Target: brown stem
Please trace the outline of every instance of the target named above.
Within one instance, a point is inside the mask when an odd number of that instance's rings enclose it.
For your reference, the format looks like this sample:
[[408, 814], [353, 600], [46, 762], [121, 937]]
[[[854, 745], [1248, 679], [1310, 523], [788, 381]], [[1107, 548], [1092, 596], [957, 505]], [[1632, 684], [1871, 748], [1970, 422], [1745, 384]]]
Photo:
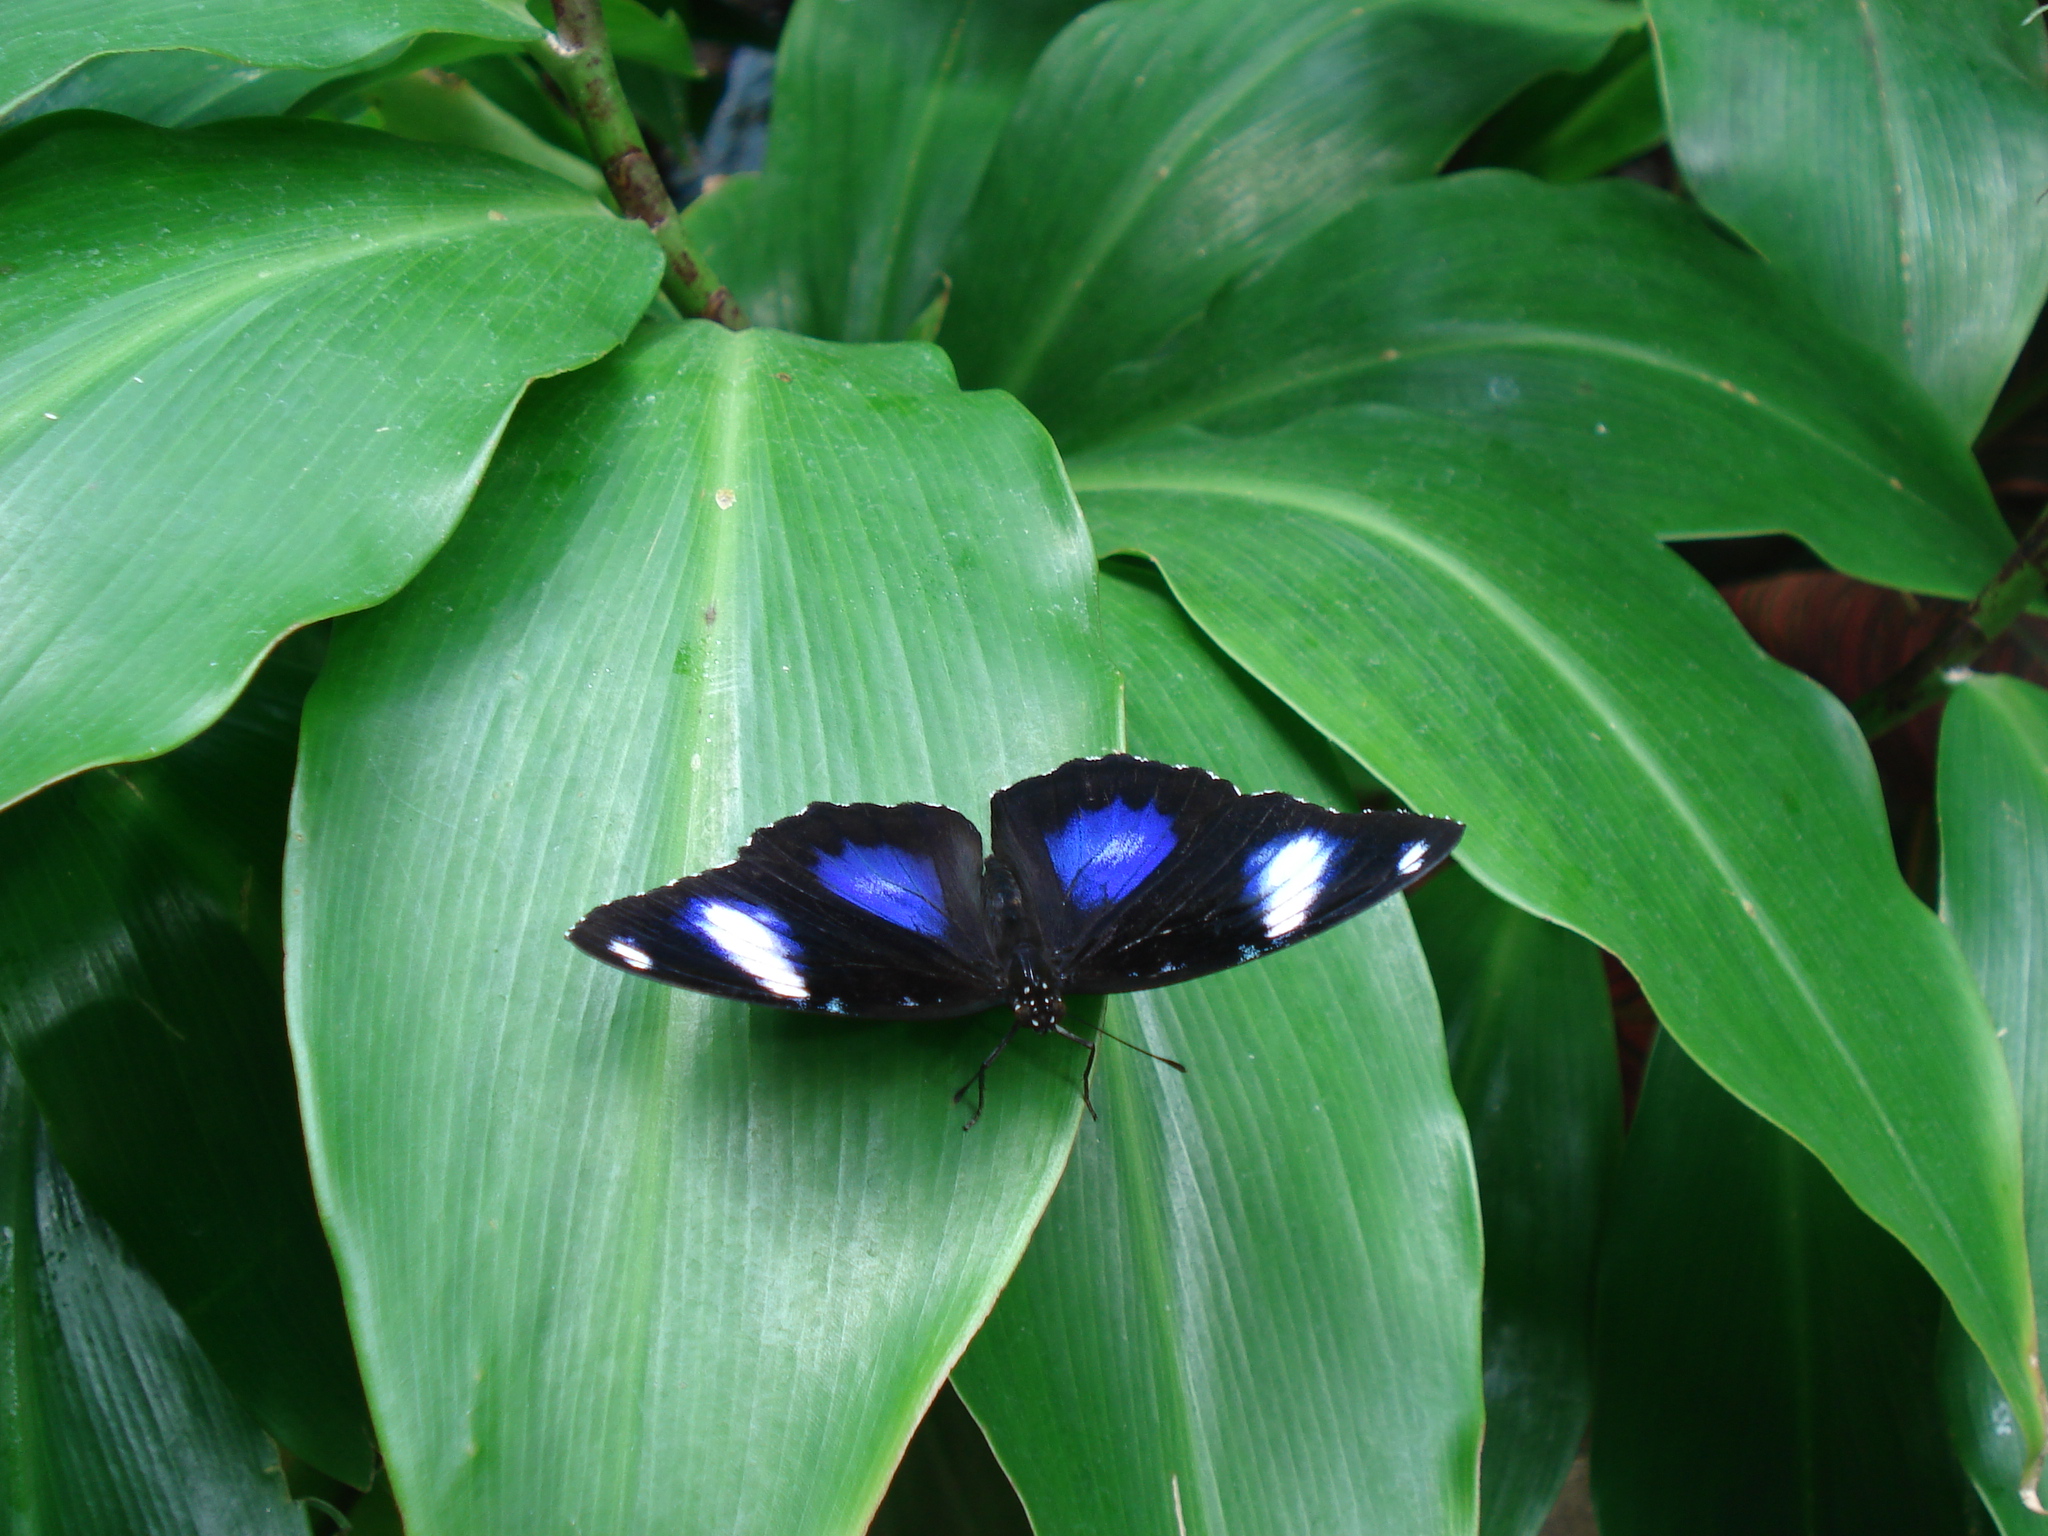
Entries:
[[562, 90], [580, 122], [609, 187], [622, 212], [647, 224], [667, 258], [662, 287], [684, 316], [712, 319], [736, 331], [750, 325], [737, 301], [689, 245], [681, 221], [637, 128], [608, 47], [600, 0], [552, 0], [557, 27], [530, 51]]
[[1954, 670], [1966, 667], [2023, 612], [2048, 583], [2048, 511], [2042, 513], [1982, 592], [1961, 608], [1927, 646], [1891, 677], [1858, 699], [1851, 709], [1867, 738], [1874, 740], [1947, 696]]

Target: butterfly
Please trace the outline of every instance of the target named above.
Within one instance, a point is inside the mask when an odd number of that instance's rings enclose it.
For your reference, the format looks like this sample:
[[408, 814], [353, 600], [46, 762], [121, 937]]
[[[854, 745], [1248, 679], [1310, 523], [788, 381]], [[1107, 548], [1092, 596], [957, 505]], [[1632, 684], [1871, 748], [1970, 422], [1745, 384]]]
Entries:
[[1241, 964], [1318, 934], [1422, 879], [1456, 847], [1463, 825], [1402, 810], [1338, 813], [1279, 792], [1248, 795], [1209, 772], [1121, 754], [1074, 760], [998, 791], [991, 799], [992, 851], [985, 859], [978, 830], [961, 812], [934, 804], [817, 804], [755, 832], [734, 862], [595, 907], [566, 936], [588, 955], [634, 975], [765, 1007], [875, 1019], [949, 1019], [1009, 1005], [1011, 1027], [958, 1093], [979, 1090], [970, 1128], [980, 1116], [987, 1070], [1021, 1028], [1065, 1037], [1088, 1048], [1081, 1089], [1087, 1104], [1096, 1043], [1064, 1027], [1065, 995], [1131, 992], [1181, 982]]

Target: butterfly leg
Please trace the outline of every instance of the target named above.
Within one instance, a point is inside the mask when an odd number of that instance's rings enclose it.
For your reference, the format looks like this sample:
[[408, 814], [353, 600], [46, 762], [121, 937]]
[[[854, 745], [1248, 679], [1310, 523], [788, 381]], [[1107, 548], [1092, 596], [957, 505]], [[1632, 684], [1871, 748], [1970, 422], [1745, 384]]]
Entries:
[[1097, 1042], [1068, 1030], [1058, 1023], [1049, 1025], [1047, 1031], [1081, 1044], [1087, 1049], [1088, 1055], [1084, 1068], [1081, 1088], [1084, 1106], [1092, 1119], [1100, 1120], [1092, 1104], [1090, 1090], [1097, 1052]]
[[963, 1132], [972, 1129], [982, 1116], [985, 1100], [985, 1078], [988, 1067], [1003, 1053], [1022, 1024], [1022, 1020], [1015, 1020], [995, 1047], [984, 1059], [973, 1076], [957, 1090], [952, 1099], [953, 1103], [958, 1104], [971, 1087], [977, 1091], [976, 1107], [969, 1119], [962, 1127]]

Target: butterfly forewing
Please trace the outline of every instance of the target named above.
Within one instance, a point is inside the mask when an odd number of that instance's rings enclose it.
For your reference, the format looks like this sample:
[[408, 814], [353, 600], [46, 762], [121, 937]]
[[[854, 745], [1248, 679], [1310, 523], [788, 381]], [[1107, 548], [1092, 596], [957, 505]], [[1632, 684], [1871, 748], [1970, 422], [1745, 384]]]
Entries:
[[956, 811], [933, 805], [818, 804], [755, 833], [733, 863], [595, 908], [568, 935], [584, 951], [623, 970], [696, 990], [773, 1007], [872, 1018], [949, 1017], [980, 1011], [1002, 1000], [1003, 970], [989, 940], [981, 892], [981, 841], [973, 825]]
[[1027, 908], [1067, 989], [1079, 993], [1128, 991], [1168, 984], [1234, 966], [1312, 936], [1413, 883], [1448, 855], [1463, 830], [1459, 824], [1402, 811], [1339, 813], [1278, 793], [1244, 796], [1227, 782], [1205, 772], [1125, 757], [1080, 760], [997, 793], [992, 806], [995, 851], [1016, 872]]

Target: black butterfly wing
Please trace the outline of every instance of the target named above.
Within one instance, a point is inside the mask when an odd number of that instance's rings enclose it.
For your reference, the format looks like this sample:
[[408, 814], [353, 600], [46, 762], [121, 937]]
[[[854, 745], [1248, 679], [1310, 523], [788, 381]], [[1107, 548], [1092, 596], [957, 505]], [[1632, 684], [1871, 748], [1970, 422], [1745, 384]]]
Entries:
[[567, 936], [583, 951], [619, 969], [686, 988], [769, 1007], [871, 1018], [953, 1017], [979, 1011], [1002, 1000], [1004, 975], [989, 934], [982, 895], [980, 835], [967, 819], [949, 808], [927, 805], [820, 804], [756, 832], [733, 863], [595, 908]]
[[1211, 773], [1125, 756], [1078, 760], [997, 793], [992, 803], [994, 850], [1017, 876], [1029, 912], [1066, 989], [1080, 993], [1123, 992], [1164, 985], [1231, 967], [1320, 933], [1421, 879], [1451, 852], [1464, 828], [1458, 823], [1401, 811], [1338, 813], [1280, 793], [1246, 795]]

